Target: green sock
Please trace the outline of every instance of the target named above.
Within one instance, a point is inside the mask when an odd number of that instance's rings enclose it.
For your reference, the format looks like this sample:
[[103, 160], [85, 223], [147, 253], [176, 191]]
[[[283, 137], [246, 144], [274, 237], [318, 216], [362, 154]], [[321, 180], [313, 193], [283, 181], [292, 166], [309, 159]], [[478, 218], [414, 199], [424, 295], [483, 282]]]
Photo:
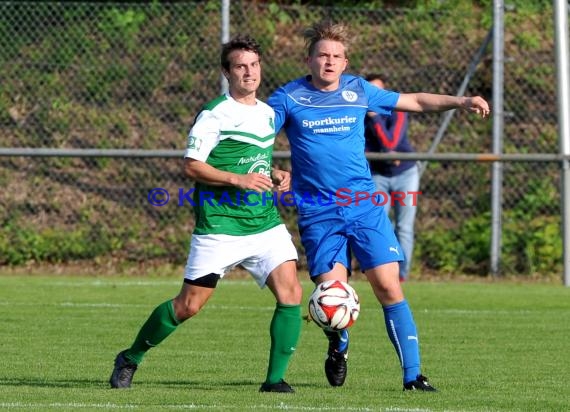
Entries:
[[175, 330], [180, 323], [176, 318], [174, 311], [172, 299], [156, 307], [147, 320], [141, 328], [135, 340], [130, 348], [126, 351], [125, 356], [136, 364], [140, 364], [144, 356], [149, 349], [159, 344]]
[[302, 322], [301, 313], [301, 305], [287, 305], [277, 303], [270, 326], [271, 345], [270, 352], [266, 383], [271, 384], [276, 383], [283, 379], [290, 359], [296, 348], [300, 335]]

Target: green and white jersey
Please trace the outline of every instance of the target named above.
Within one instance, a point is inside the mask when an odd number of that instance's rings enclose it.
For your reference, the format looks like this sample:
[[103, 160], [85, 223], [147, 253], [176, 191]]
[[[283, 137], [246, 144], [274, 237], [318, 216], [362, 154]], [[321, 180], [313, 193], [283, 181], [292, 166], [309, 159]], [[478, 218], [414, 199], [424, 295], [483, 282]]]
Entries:
[[[189, 133], [185, 157], [202, 161], [217, 169], [238, 174], [261, 173], [270, 176], [271, 171], [273, 146], [275, 141], [274, 112], [268, 105], [258, 100], [256, 105], [246, 105], [237, 102], [227, 93], [206, 104], [198, 115]], [[281, 221], [272, 192], [260, 193], [245, 191], [229, 186], [212, 186], [197, 181], [193, 195], [193, 203], [196, 219], [194, 234], [213, 234], [248, 235], [262, 232], [279, 225]]]

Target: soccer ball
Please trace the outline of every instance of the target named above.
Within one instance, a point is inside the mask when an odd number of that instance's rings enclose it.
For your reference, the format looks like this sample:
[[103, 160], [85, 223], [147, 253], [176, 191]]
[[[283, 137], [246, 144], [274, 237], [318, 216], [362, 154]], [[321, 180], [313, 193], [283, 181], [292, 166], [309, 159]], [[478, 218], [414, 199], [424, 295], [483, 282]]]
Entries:
[[360, 305], [358, 296], [354, 289], [347, 283], [339, 280], [330, 280], [319, 284], [312, 293], [309, 299], [309, 314], [313, 321], [321, 328], [328, 331], [339, 331], [351, 327], [357, 319], [360, 311]]

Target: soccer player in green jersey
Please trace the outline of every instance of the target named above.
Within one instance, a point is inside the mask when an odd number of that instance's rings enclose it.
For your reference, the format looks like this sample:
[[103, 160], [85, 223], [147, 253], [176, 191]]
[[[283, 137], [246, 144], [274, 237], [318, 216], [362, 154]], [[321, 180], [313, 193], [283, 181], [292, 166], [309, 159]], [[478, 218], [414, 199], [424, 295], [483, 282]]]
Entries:
[[294, 392], [293, 388], [284, 381], [284, 376], [300, 335], [302, 289], [296, 273], [297, 251], [274, 203], [273, 190], [284, 191], [289, 189], [290, 179], [289, 173], [272, 168], [272, 153], [275, 137], [274, 110], [256, 98], [261, 78], [261, 50], [259, 44], [249, 36], [238, 35], [223, 46], [221, 54], [221, 69], [229, 84], [229, 92], [206, 104], [198, 115], [189, 133], [184, 166], [186, 175], [196, 181], [192, 202], [196, 217], [196, 225], [193, 233], [181, 291], [177, 296], [157, 306], [143, 325], [131, 346], [116, 356], [110, 383], [113, 388], [130, 388], [135, 371], [149, 349], [156, 346], [177, 329], [180, 324], [198, 313], [212, 295], [219, 279], [239, 264], [250, 273], [261, 288], [267, 286], [276, 298], [276, 307], [269, 328], [271, 340], [267, 373], [260, 392]]

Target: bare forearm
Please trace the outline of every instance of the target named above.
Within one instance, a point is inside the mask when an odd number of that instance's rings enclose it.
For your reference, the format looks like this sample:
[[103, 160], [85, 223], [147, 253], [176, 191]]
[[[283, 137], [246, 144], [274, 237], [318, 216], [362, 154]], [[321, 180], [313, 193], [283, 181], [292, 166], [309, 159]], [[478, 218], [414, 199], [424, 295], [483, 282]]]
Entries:
[[422, 111], [427, 112], [434, 112], [445, 111], [453, 109], [463, 108], [465, 104], [466, 97], [460, 97], [448, 95], [444, 95], [425, 93], [418, 93], [417, 98], [418, 106], [422, 108]]
[[407, 94], [401, 94], [396, 106], [396, 110], [412, 112], [439, 112], [454, 109], [460, 109], [475, 113], [485, 117], [489, 114], [490, 110], [487, 102], [481, 96], [470, 97], [445, 95], [426, 93], [409, 93]]
[[401, 95], [396, 108], [403, 111], [424, 112], [431, 112], [444, 111], [459, 108], [464, 104], [465, 97], [460, 97], [448, 95], [443, 95], [427, 93], [412, 93], [410, 94], [403, 94]]
[[187, 176], [196, 181], [214, 186], [231, 186], [246, 190], [254, 190], [258, 192], [262, 192], [272, 190], [273, 186], [271, 179], [264, 174], [258, 173], [238, 174], [217, 169], [210, 165], [204, 162], [188, 158], [186, 158], [184, 164], [184, 171]]
[[219, 170], [211, 166], [206, 163], [190, 159], [185, 159], [184, 168], [185, 175], [193, 180], [213, 186], [237, 186], [238, 182], [238, 175], [234, 173]]

